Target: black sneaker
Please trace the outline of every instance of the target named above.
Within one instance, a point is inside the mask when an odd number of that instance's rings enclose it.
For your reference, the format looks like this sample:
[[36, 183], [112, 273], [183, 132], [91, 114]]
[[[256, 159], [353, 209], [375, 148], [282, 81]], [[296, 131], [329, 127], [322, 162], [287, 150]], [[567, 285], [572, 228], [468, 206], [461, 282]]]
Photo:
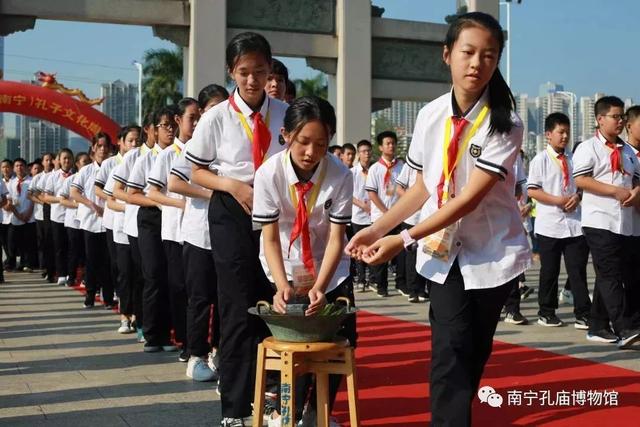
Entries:
[[574, 323], [574, 325], [575, 329], [584, 330], [588, 330], [589, 326], [588, 318], [586, 317], [577, 317]]
[[547, 316], [539, 316], [537, 323], [540, 325], [548, 327], [559, 327], [563, 325], [563, 322], [554, 314]]
[[187, 350], [185, 349], [183, 349], [180, 353], [178, 358], [179, 362], [181, 362], [185, 363], [189, 361], [190, 356]]
[[429, 301], [429, 295], [426, 293], [422, 294], [421, 293], [418, 297], [420, 301], [420, 302], [424, 302]]
[[162, 346], [153, 345], [148, 343], [145, 343], [143, 347], [143, 351], [146, 353], [152, 353], [161, 352], [162, 350]]
[[528, 320], [519, 312], [509, 312], [511, 313], [507, 313], [504, 319], [504, 322], [517, 325], [521, 325], [528, 324]]
[[412, 303], [419, 303], [421, 302], [419, 297], [417, 296], [410, 296], [408, 299], [409, 302]]
[[382, 298], [389, 297], [389, 295], [388, 291], [384, 290], [378, 290], [377, 292], [377, 296]]
[[610, 331], [605, 329], [602, 329], [597, 331], [591, 332], [591, 331], [587, 333], [586, 338], [587, 340], [595, 342], [608, 343], [615, 343], [618, 341], [618, 337]]
[[533, 288], [532, 288], [525, 285], [519, 288], [520, 298], [522, 300], [527, 299], [533, 292]]
[[409, 295], [406, 291], [402, 290], [404, 289], [396, 288], [396, 292], [397, 291], [403, 296], [409, 296]]
[[617, 343], [618, 349], [629, 349], [636, 342], [640, 340], [640, 329], [630, 329], [632, 330], [626, 329], [628, 330], [623, 330]]
[[95, 305], [95, 296], [87, 295], [83, 304], [83, 307], [86, 309], [93, 308]]

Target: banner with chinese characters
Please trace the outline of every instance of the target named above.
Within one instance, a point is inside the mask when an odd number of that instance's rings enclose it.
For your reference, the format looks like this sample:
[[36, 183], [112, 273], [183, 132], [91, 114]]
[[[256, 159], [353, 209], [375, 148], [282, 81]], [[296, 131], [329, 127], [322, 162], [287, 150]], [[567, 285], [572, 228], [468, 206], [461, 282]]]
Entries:
[[118, 124], [104, 114], [88, 104], [66, 95], [53, 90], [29, 84], [9, 81], [0, 81], [0, 112], [6, 112], [35, 117], [55, 123], [72, 131], [90, 140], [98, 132], [108, 133], [113, 143], [117, 142], [117, 136], [120, 128]]

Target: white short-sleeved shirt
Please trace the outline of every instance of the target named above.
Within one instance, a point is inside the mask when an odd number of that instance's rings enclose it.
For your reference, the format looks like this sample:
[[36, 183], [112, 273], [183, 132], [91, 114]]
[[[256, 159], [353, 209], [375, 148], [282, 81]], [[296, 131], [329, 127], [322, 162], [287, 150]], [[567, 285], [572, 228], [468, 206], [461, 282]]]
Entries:
[[[124, 212], [116, 211], [112, 211], [113, 218], [112, 223], [112, 227], [113, 241], [118, 244], [129, 245], [128, 237], [124, 231]], [[113, 168], [107, 179], [107, 181], [103, 189], [104, 193], [109, 197], [113, 197], [115, 183], [114, 174], [117, 168]], [[115, 202], [124, 206], [125, 203], [115, 198]]]
[[[396, 184], [406, 190], [413, 186], [415, 184], [417, 176], [417, 171], [409, 166], [405, 163], [403, 166], [401, 171], [396, 180]], [[404, 222], [410, 225], [415, 226], [419, 222], [420, 216], [420, 208], [415, 213], [404, 220]]]
[[[0, 199], [6, 198], [10, 195], [9, 194], [7, 187], [5, 184], [4, 179], [0, 180]], [[4, 218], [4, 210], [0, 208], [0, 223]]]
[[[527, 178], [524, 163], [523, 157], [519, 155], [516, 160], [514, 167], [514, 175], [516, 179], [516, 186], [514, 190], [514, 196], [519, 187], [521, 192], [521, 196], [519, 200], [516, 198], [518, 201], [519, 207], [528, 204], [528, 196], [526, 192], [526, 186]], [[521, 218], [523, 226], [527, 233], [531, 233], [532, 229], [529, 215]]]
[[[370, 167], [367, 177], [365, 186], [365, 190], [375, 192], [381, 200], [384, 205], [387, 209], [391, 208], [397, 201], [398, 197], [396, 185], [396, 180], [402, 169], [404, 162], [398, 159], [394, 160], [395, 164], [391, 170], [391, 176], [385, 187], [384, 178], [386, 174], [388, 164], [384, 159], [380, 158], [377, 162]], [[383, 212], [373, 203], [371, 203], [371, 221], [374, 222], [382, 216]]]
[[[72, 175], [71, 171], [66, 172], [61, 169], [58, 169], [49, 174], [45, 186], [45, 191], [47, 194], [59, 198], [65, 178], [66, 178]], [[66, 213], [66, 207], [59, 203], [53, 203], [51, 206], [50, 220], [54, 222], [64, 224]]]
[[[181, 240], [202, 249], [211, 250], [211, 246], [208, 217], [210, 199], [194, 198], [186, 197], [185, 206], [181, 227]], [[187, 182], [190, 182], [192, 169], [192, 163], [187, 160], [185, 156], [178, 156], [175, 161], [170, 173]], [[187, 149], [192, 140], [185, 145]]]
[[[158, 154], [156, 160], [147, 177], [147, 183], [157, 186], [164, 195], [176, 199], [184, 199], [184, 196], [167, 190], [168, 179], [172, 166], [178, 158], [183, 157], [183, 152], [185, 145], [176, 137], [174, 143]], [[182, 244], [182, 239], [181, 226], [183, 214], [183, 210], [172, 206], [162, 206], [161, 236], [162, 240], [174, 241]]]
[[[203, 166], [209, 166], [218, 171], [219, 175], [232, 178], [252, 185], [255, 171], [253, 160], [251, 142], [242, 124], [239, 116], [227, 99], [204, 113], [199, 120], [185, 155], [190, 162]], [[265, 99], [260, 109], [261, 114], [271, 133], [271, 139], [265, 160], [271, 157], [285, 148], [279, 141], [280, 130], [288, 104], [265, 95]], [[253, 120], [250, 116], [253, 112], [242, 99], [237, 90], [232, 95], [238, 107], [245, 117], [248, 125], [253, 129]]]
[[[0, 216], [3, 225], [5, 225], [9, 224], [11, 219], [10, 217], [10, 213], [0, 208], [0, 210], [2, 213]], [[8, 187], [10, 180], [6, 180], [3, 176], [1, 180], [8, 192]]]
[[[500, 179], [492, 188], [474, 210], [459, 221], [448, 260], [442, 260], [423, 253], [424, 242], [420, 242], [417, 254], [417, 271], [432, 282], [443, 284], [456, 257], [464, 280], [465, 289], [475, 289], [492, 288], [505, 284], [527, 269], [531, 263], [531, 255], [526, 237], [522, 227], [520, 215], [514, 193], [515, 186], [514, 167], [522, 142], [523, 127], [518, 116], [513, 113], [512, 118], [515, 125], [509, 134], [489, 134], [490, 112], [470, 141], [454, 173], [456, 187], [449, 190], [452, 195], [462, 190], [476, 167], [498, 175]], [[420, 110], [406, 162], [416, 170], [422, 171], [426, 189], [431, 196], [422, 207], [420, 219], [425, 220], [438, 210], [437, 188], [443, 169], [442, 156], [447, 118], [453, 115], [453, 91], [440, 97]], [[486, 90], [464, 118], [473, 123], [484, 106], [488, 104], [488, 94]], [[462, 142], [473, 125], [468, 124], [461, 137]]]
[[[579, 144], [573, 157], [573, 178], [589, 175], [598, 181], [608, 184], [629, 189], [633, 189], [633, 179], [640, 179], [640, 164], [630, 146], [619, 139], [618, 144], [622, 149], [621, 157], [624, 174], [619, 171], [612, 173], [610, 158], [611, 149], [606, 146], [604, 138], [599, 134]], [[633, 232], [634, 207], [623, 207], [621, 203], [612, 197], [600, 196], [584, 190], [583, 194], [581, 223], [583, 227], [588, 227], [607, 230], [620, 235], [631, 236]]]
[[[79, 190], [86, 198], [100, 207], [104, 207], [104, 201], [95, 195], [95, 179], [100, 167], [96, 161], [83, 167], [80, 170], [75, 176], [71, 186]], [[80, 203], [77, 212], [77, 216], [80, 222], [80, 229], [94, 233], [106, 232], [102, 222], [102, 218], [92, 209]]]
[[[34, 195], [38, 195], [39, 191], [38, 186], [39, 181], [45, 176], [45, 171], [39, 173], [35, 176], [32, 179], [29, 187], [29, 191]], [[44, 220], [43, 205], [37, 202], [34, 207], [34, 216], [35, 220], [40, 221]]]
[[[65, 218], [64, 223], [65, 227], [76, 229], [80, 229], [80, 223], [77, 217], [77, 208], [65, 208]], [[70, 199], [70, 191], [71, 185], [76, 174], [74, 173], [63, 180], [62, 186], [60, 192], [60, 196], [66, 199]]]
[[[355, 166], [351, 168], [354, 186], [353, 197], [361, 201], [365, 202], [369, 201], [369, 197], [365, 187], [368, 171], [363, 170], [362, 163], [358, 162]], [[359, 225], [367, 225], [371, 224], [371, 215], [353, 203], [352, 210], [352, 223]]]
[[[113, 175], [114, 180], [126, 186], [130, 174], [139, 156], [151, 150], [146, 144], [143, 144], [139, 147], [128, 151], [123, 157], [123, 162], [115, 166]], [[138, 236], [137, 225], [137, 214], [139, 209], [139, 205], [130, 204], [126, 204], [125, 208], [123, 230], [129, 236], [136, 237]]]
[[[571, 196], [578, 192], [572, 175], [573, 165], [571, 153], [565, 152], [569, 175], [569, 181], [566, 189], [563, 185], [563, 173], [560, 159], [551, 146], [547, 145], [545, 149], [536, 155], [530, 162], [527, 189], [540, 189], [548, 194], [555, 196]], [[564, 212], [562, 208], [537, 201], [537, 210], [534, 233], [544, 236], [558, 239], [582, 236], [581, 223], [581, 209], [579, 205], [573, 212]]]
[[[8, 193], [8, 197], [10, 197], [17, 212], [22, 214], [31, 208], [34, 203], [28, 198], [29, 190], [32, 178], [26, 175], [21, 181], [16, 175], [9, 182], [7, 187]], [[23, 225], [26, 223], [17, 218], [17, 216], [11, 212], [7, 215], [9, 219], [9, 223], [12, 225]], [[35, 220], [33, 212], [27, 223], [33, 223]]]
[[[302, 262], [301, 236], [294, 242], [289, 253], [289, 241], [296, 215], [296, 210], [290, 194], [290, 186], [296, 184], [299, 180], [292, 166], [288, 150], [274, 155], [257, 170], [254, 185], [253, 222], [268, 223], [278, 222], [284, 265], [288, 280], [292, 280], [292, 261]], [[308, 220], [312, 252], [316, 269], [319, 273], [329, 237], [330, 223], [347, 224], [351, 221], [353, 189], [353, 176], [337, 157], [328, 152], [316, 170], [310, 181], [315, 183], [319, 181], [324, 172], [325, 177]], [[349, 276], [350, 259], [343, 253], [334, 274], [327, 287], [325, 294], [334, 289]], [[264, 243], [261, 237], [260, 260], [269, 280], [274, 282], [265, 259]], [[314, 190], [310, 190], [306, 195], [307, 201]]]
[[[109, 176], [116, 165], [123, 161], [123, 156], [119, 151], [116, 155], [108, 158], [103, 161], [96, 176], [94, 185], [104, 189]], [[113, 219], [114, 213], [105, 203], [103, 217], [103, 226], [107, 229], [112, 230], [113, 226]]]
[[[633, 231], [632, 235], [635, 236], [640, 236], [640, 211], [639, 213], [637, 209], [634, 209], [633, 214]], [[627, 143], [631, 149], [635, 154], [637, 161], [640, 162], [640, 151], [631, 145]]]

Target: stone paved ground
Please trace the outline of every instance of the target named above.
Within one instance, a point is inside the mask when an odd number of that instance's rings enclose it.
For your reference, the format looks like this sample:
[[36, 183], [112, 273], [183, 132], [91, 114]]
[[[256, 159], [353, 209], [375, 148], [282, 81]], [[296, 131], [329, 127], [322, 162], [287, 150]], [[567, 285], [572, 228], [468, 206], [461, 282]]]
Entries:
[[[115, 332], [119, 324], [117, 315], [101, 308], [86, 310], [82, 308], [82, 298], [77, 291], [44, 283], [39, 274], [6, 274], [7, 283], [0, 284], [0, 425], [15, 426], [71, 426], [75, 425], [110, 426], [206, 426], [218, 426], [220, 421], [219, 399], [211, 383], [194, 383], [184, 376], [186, 364], [177, 362], [177, 353], [144, 354], [134, 335], [120, 335]], [[586, 341], [584, 332], [573, 329], [571, 307], [562, 305], [558, 314], [568, 324], [561, 328], [545, 328], [537, 325], [519, 326], [500, 324], [496, 339], [611, 364], [640, 372], [640, 353], [636, 351], [618, 351], [614, 345], [600, 345]], [[428, 304], [409, 304], [404, 297], [397, 295], [384, 299], [377, 298], [373, 292], [356, 293], [359, 308], [412, 321], [426, 323]], [[522, 313], [534, 322], [537, 308], [535, 295], [522, 304]], [[529, 285], [536, 283], [537, 271], [537, 266], [528, 273]]]

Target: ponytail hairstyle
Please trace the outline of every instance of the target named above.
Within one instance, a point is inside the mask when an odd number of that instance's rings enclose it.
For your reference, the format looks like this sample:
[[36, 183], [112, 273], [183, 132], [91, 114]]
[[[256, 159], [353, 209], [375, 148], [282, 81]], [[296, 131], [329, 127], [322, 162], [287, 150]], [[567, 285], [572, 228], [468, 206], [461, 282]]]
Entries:
[[312, 121], [318, 121], [323, 124], [326, 131], [327, 141], [327, 145], [335, 133], [336, 129], [336, 118], [334, 109], [329, 102], [316, 96], [305, 96], [296, 99], [288, 108], [285, 114], [283, 126], [286, 133], [290, 134], [291, 143], [294, 141], [297, 135], [306, 124]]
[[[489, 134], [500, 133], [509, 133], [514, 126], [511, 116], [515, 108], [515, 99], [509, 87], [503, 77], [497, 66], [488, 84], [489, 98], [489, 107], [491, 111], [490, 118]], [[495, 18], [488, 14], [480, 12], [470, 12], [459, 16], [450, 26], [446, 35], [445, 44], [450, 52], [463, 29], [474, 27], [480, 27], [489, 31], [498, 44], [499, 48], [498, 57], [498, 64], [504, 47], [504, 37], [502, 28], [499, 23]]]
[[229, 94], [227, 90], [223, 87], [219, 85], [215, 84], [210, 84], [201, 90], [198, 95], [198, 103], [200, 108], [203, 112], [212, 99], [218, 98], [222, 101], [229, 99]]

